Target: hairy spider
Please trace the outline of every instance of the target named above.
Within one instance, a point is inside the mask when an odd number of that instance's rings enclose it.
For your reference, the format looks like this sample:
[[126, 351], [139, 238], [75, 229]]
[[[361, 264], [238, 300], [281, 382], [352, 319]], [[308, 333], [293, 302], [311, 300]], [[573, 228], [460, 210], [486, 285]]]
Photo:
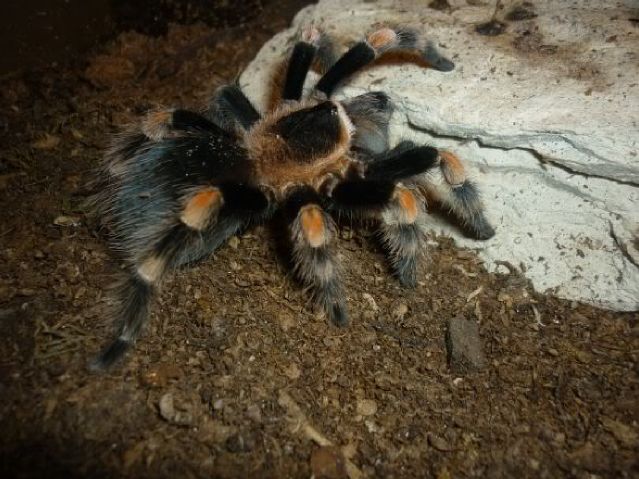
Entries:
[[[117, 291], [118, 336], [93, 363], [93, 369], [104, 369], [121, 357], [136, 339], [148, 314], [150, 301], [159, 282], [169, 270], [206, 257], [231, 236], [253, 224], [267, 221], [277, 212], [286, 218], [294, 273], [311, 292], [316, 302], [336, 326], [346, 326], [348, 320], [334, 245], [336, 227], [331, 215], [344, 213], [379, 219], [381, 237], [400, 283], [411, 287], [416, 283], [416, 265], [423, 246], [426, 198], [439, 202], [461, 221], [471, 236], [487, 240], [495, 233], [483, 215], [483, 208], [475, 185], [468, 179], [462, 164], [454, 154], [404, 141], [390, 149], [387, 129], [393, 106], [384, 92], [371, 92], [342, 101], [330, 99], [340, 82], [388, 51], [407, 50], [420, 55], [434, 70], [450, 71], [455, 66], [412, 30], [383, 28], [371, 33], [336, 60], [328, 38], [313, 28], [304, 30], [288, 61], [281, 98], [275, 107], [261, 115], [237, 86], [231, 84], [217, 90], [209, 106], [202, 114], [180, 109], [171, 109], [149, 112], [139, 123], [116, 138], [108, 153], [101, 177], [103, 187], [97, 199], [99, 213], [110, 231], [112, 243], [123, 255], [128, 274]], [[324, 65], [324, 73], [307, 98], [302, 98], [303, 86], [310, 67], [315, 60]]]

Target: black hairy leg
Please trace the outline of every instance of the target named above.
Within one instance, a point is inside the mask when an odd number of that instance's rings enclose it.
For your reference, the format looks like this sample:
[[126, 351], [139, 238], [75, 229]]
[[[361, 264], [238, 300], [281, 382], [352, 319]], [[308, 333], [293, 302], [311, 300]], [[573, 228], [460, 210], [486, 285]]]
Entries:
[[292, 244], [292, 256], [294, 272], [310, 292], [316, 304], [320, 306], [327, 315], [330, 321], [337, 326], [346, 326], [348, 322], [348, 317], [345, 305], [344, 296], [336, 254], [332, 246], [332, 242], [335, 236], [335, 226], [332, 219], [321, 206], [322, 198], [315, 192], [309, 188], [300, 188], [290, 194], [286, 202], [285, 211], [289, 221], [289, 231]]
[[[252, 214], [262, 214], [268, 207], [268, 201], [258, 190], [240, 185], [229, 185], [223, 188], [207, 186], [195, 189], [184, 196], [178, 219], [145, 253], [138, 254], [139, 261], [130, 268], [129, 275], [117, 288], [117, 304], [114, 314], [119, 320], [118, 338], [106, 348], [91, 365], [92, 370], [102, 370], [107, 368], [123, 356], [137, 338], [147, 318], [150, 303], [158, 286], [167, 272], [184, 262], [192, 260], [198, 255], [210, 253], [211, 249], [218, 246], [242, 226], [242, 213], [246, 222]], [[224, 207], [227, 201], [233, 202], [233, 206], [229, 208]], [[244, 201], [236, 204], [237, 197], [243, 197]]]
[[259, 190], [249, 186], [229, 183], [219, 186], [224, 201], [224, 205], [217, 219], [215, 224], [202, 230], [200, 240], [192, 242], [179, 251], [172, 265], [174, 267], [179, 267], [196, 262], [210, 255], [232, 236], [252, 225], [265, 221], [272, 214], [271, 201]]
[[370, 154], [381, 154], [389, 150], [389, 122], [394, 108], [389, 96], [382, 92], [369, 92], [343, 101], [344, 108], [355, 128], [355, 132], [352, 138], [352, 148]]
[[451, 61], [440, 55], [433, 44], [425, 41], [417, 32], [407, 29], [399, 29], [383, 28], [368, 35], [366, 40], [355, 44], [345, 53], [329, 68], [316, 85], [317, 90], [330, 97], [341, 82], [356, 72], [374, 61], [378, 56], [391, 51], [410, 51], [418, 53], [425, 62], [433, 69], [444, 72], [453, 71], [454, 65]]
[[261, 115], [246, 96], [237, 85], [226, 85], [217, 89], [209, 103], [209, 106], [205, 114], [215, 123], [227, 132], [234, 133], [243, 130], [248, 130], [255, 123], [260, 120]]
[[420, 256], [423, 254], [425, 233], [424, 226], [424, 214], [421, 198], [408, 188], [401, 186], [397, 186], [390, 202], [381, 214], [380, 234], [391, 264], [397, 277], [402, 285], [412, 287], [416, 286], [417, 268]]
[[414, 176], [422, 174], [430, 170], [436, 165], [439, 153], [437, 149], [427, 146], [415, 146], [409, 142], [403, 142], [389, 151], [376, 157], [367, 164], [365, 175], [366, 179], [376, 179], [390, 181], [399, 181], [407, 179]]
[[120, 323], [117, 339], [101, 353], [91, 366], [95, 371], [107, 368], [120, 358], [135, 341], [148, 315], [149, 305], [155, 291], [165, 273], [181, 252], [192, 247], [192, 244], [201, 240], [201, 232], [210, 224], [214, 224], [223, 204], [222, 192], [216, 188], [207, 188], [186, 197], [179, 219], [145, 254], [140, 254], [140, 262], [132, 267], [129, 276], [118, 289], [117, 307], [114, 312]]
[[416, 282], [417, 263], [423, 247], [424, 229], [424, 211], [421, 203], [422, 197], [406, 187], [391, 182], [378, 179], [356, 179], [338, 183], [334, 188], [331, 194], [331, 208], [339, 213], [353, 214], [360, 217], [375, 217], [381, 219], [380, 236], [392, 266], [400, 282], [406, 286], [414, 286]]
[[486, 240], [494, 237], [495, 231], [484, 215], [484, 209], [477, 186], [468, 178], [464, 166], [456, 155], [446, 151], [440, 151], [440, 163], [439, 168], [434, 168], [425, 174], [415, 177], [415, 181], [426, 193], [450, 212], [456, 218], [460, 221], [466, 233], [475, 239]]
[[396, 183], [403, 180], [411, 180], [415, 177], [420, 177], [437, 165], [438, 151], [434, 148], [426, 146], [416, 146], [410, 142], [402, 142], [398, 146], [383, 154], [372, 158], [364, 165], [363, 176], [340, 181], [335, 181], [325, 193], [330, 197], [330, 208], [340, 213], [355, 213], [359, 215], [378, 212], [389, 205], [396, 194]]
[[302, 96], [303, 86], [307, 75], [316, 55], [321, 36], [319, 31], [313, 27], [309, 27], [302, 32], [301, 39], [294, 47], [288, 63], [282, 97], [283, 100], [299, 100]]
[[354, 179], [340, 182], [335, 185], [330, 193], [330, 197], [331, 201], [330, 205], [331, 209], [339, 214], [355, 214], [358, 216], [364, 216], [380, 211], [388, 204], [392, 197], [396, 185], [391, 181], [377, 180]]
[[325, 95], [330, 98], [339, 83], [376, 59], [376, 51], [365, 42], [359, 42], [352, 47], [342, 56], [337, 61], [321, 78], [317, 84], [315, 89], [321, 92]]
[[439, 152], [434, 148], [426, 146], [416, 146], [410, 142], [403, 142], [389, 151], [376, 157], [366, 164], [363, 178], [349, 180], [337, 183], [331, 191], [332, 206], [338, 211], [354, 212], [364, 216], [373, 214], [381, 218], [380, 235], [394, 270], [401, 283], [406, 286], [416, 285], [417, 264], [424, 245], [425, 229], [424, 230], [425, 214], [422, 202], [422, 195], [396, 183], [405, 180], [411, 181], [413, 178], [427, 175], [430, 170], [437, 166]]

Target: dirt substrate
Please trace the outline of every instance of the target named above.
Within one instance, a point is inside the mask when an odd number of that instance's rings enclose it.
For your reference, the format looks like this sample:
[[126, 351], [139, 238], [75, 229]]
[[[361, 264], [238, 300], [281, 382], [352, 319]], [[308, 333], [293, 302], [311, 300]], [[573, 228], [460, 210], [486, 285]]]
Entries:
[[[338, 250], [346, 269], [351, 327], [337, 330], [316, 313], [277, 257], [268, 228], [255, 229], [231, 241], [211, 259], [166, 281], [147, 330], [125, 362], [107, 375], [89, 374], [85, 365], [112, 334], [113, 324], [102, 314], [109, 299], [106, 290], [119, 268], [81, 206], [90, 191], [88, 182], [110, 134], [140, 113], [159, 104], [199, 107], [215, 87], [234, 77], [268, 37], [287, 24], [278, 11], [226, 31], [198, 25], [171, 27], [165, 38], [126, 32], [85, 61], [63, 70], [28, 73], [3, 79], [1, 87], [0, 222], [0, 477], [231, 477], [438, 477], [639, 477], [639, 330], [637, 314], [614, 313], [534, 294], [522, 276], [488, 274], [473, 252], [459, 250], [446, 238], [432, 238], [416, 290], [403, 290], [390, 275], [370, 228], [343, 228]], [[477, 347], [473, 324], [478, 324], [482, 349], [465, 358], [462, 346]], [[449, 364], [449, 347], [462, 356]]]

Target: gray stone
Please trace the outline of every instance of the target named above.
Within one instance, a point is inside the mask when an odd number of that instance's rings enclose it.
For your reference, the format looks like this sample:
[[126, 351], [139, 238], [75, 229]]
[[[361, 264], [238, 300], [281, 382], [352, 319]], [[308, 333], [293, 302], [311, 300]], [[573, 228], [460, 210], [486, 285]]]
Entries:
[[[428, 8], [423, 0], [324, 0], [299, 12], [291, 28], [275, 36], [260, 52], [239, 80], [242, 87], [262, 109], [274, 67], [284, 59], [300, 29], [312, 23], [332, 35], [340, 45], [351, 45], [378, 24], [404, 24], [420, 29], [457, 65], [453, 72], [443, 73], [410, 64], [381, 65], [358, 74], [339, 94], [350, 96], [369, 90], [383, 90], [390, 94], [397, 107], [392, 119], [391, 137], [394, 141], [403, 138], [452, 150], [465, 159], [483, 194], [488, 216], [497, 229], [497, 235], [487, 243], [466, 239], [449, 223], [433, 218], [430, 227], [435, 232], [451, 235], [459, 245], [476, 249], [490, 270], [500, 271], [499, 260], [520, 266], [537, 290], [618, 310], [639, 310], [639, 30], [630, 20], [637, 2], [601, 2], [597, 0], [576, 0], [572, 2], [538, 1], [526, 15], [509, 15], [524, 20], [510, 21], [507, 17], [519, 3], [505, 1], [497, 17], [507, 28], [497, 36], [479, 35], [475, 28], [492, 17], [495, 3], [450, 0], [451, 10], [440, 11]], [[309, 84], [318, 78], [310, 76]]]
[[462, 317], [456, 317], [448, 320], [446, 335], [446, 342], [449, 364], [452, 370], [458, 373], [472, 372], [477, 371], [485, 367], [486, 361], [483, 351], [477, 323]]

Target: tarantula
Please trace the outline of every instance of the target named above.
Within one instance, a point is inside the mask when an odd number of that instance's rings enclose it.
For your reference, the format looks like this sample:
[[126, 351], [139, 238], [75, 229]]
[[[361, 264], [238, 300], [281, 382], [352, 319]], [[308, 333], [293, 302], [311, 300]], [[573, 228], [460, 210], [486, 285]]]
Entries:
[[[343, 213], [379, 219], [382, 239], [399, 282], [410, 287], [416, 283], [416, 265], [423, 246], [426, 198], [433, 199], [448, 209], [476, 239], [488, 239], [495, 233], [485, 218], [476, 186], [469, 180], [459, 159], [452, 153], [404, 141], [390, 149], [387, 131], [393, 104], [384, 92], [371, 92], [342, 101], [331, 99], [334, 91], [342, 81], [386, 52], [406, 49], [420, 55], [432, 68], [446, 73], [455, 66], [413, 30], [384, 28], [376, 30], [337, 59], [331, 58], [328, 38], [312, 27], [303, 32], [288, 61], [279, 105], [261, 115], [236, 85], [227, 85], [217, 90], [208, 109], [201, 114], [179, 108], [149, 112], [138, 124], [116, 138], [108, 153], [101, 177], [103, 185], [97, 201], [100, 213], [111, 234], [112, 245], [123, 254], [128, 273], [117, 291], [118, 337], [94, 360], [93, 369], [104, 369], [121, 357], [136, 339], [146, 319], [154, 291], [167, 271], [205, 258], [235, 233], [280, 213], [287, 223], [293, 270], [335, 326], [346, 326], [348, 320], [333, 241], [337, 231], [331, 215]], [[301, 98], [306, 77], [314, 61], [329, 65], [307, 98]]]

